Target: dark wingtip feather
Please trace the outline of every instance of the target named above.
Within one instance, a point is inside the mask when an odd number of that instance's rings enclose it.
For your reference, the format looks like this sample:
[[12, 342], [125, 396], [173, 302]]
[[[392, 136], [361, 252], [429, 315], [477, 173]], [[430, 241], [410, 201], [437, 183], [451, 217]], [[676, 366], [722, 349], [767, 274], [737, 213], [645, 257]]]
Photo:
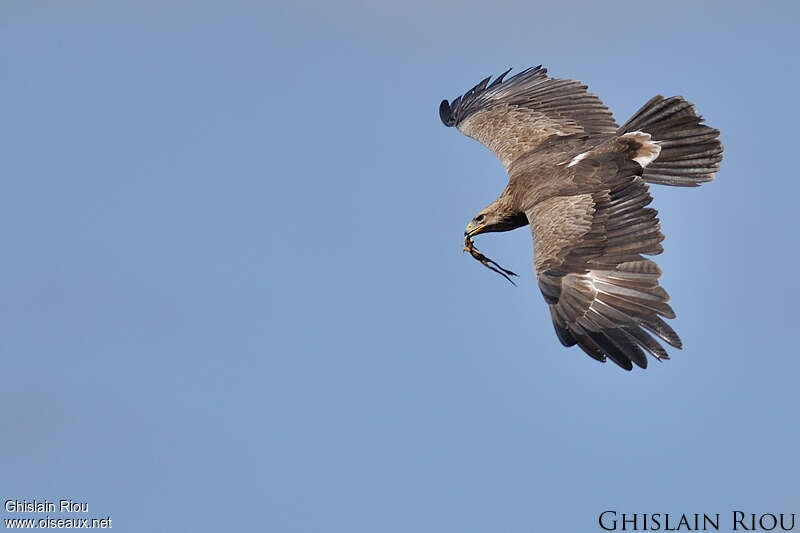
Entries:
[[501, 83], [506, 75], [513, 69], [511, 67], [497, 77], [487, 88], [491, 88]]
[[498, 76], [490, 84], [491, 76], [482, 80], [471, 89], [448, 104], [446, 100], [440, 104], [440, 116], [444, 124], [449, 127], [457, 125], [474, 111], [473, 103], [480, 100], [505, 83], [511, 85], [528, 81], [532, 79], [546, 78], [547, 70], [540, 65], [536, 67], [526, 69], [506, 80], [506, 76], [512, 69], [510, 68]]
[[563, 346], [568, 347], [574, 346], [577, 342], [577, 340], [569, 330], [560, 326], [554, 322], [554, 326], [556, 333], [557, 337]]
[[439, 108], [439, 112], [440, 118], [444, 125], [448, 127], [452, 127], [455, 123], [455, 121], [453, 118], [452, 111], [449, 102], [445, 98], [440, 104]]

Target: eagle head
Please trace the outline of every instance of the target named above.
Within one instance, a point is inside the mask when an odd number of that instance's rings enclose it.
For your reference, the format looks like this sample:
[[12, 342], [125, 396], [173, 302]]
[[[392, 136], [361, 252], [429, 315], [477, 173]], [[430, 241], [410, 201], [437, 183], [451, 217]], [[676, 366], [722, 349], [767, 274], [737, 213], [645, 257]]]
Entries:
[[494, 202], [482, 210], [467, 224], [465, 231], [465, 236], [472, 237], [476, 235], [484, 233], [509, 231], [528, 224], [526, 214], [517, 212], [509, 213], [498, 209]]

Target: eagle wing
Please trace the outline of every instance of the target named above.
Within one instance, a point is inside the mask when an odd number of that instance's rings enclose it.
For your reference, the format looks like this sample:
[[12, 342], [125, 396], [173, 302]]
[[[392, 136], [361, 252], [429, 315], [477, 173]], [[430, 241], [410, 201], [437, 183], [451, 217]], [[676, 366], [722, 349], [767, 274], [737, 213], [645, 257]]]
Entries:
[[539, 66], [527, 69], [504, 81], [510, 69], [489, 83], [491, 77], [486, 78], [465, 94], [450, 102], [444, 100], [440, 105], [440, 118], [445, 125], [457, 127], [460, 131], [484, 144], [498, 157], [506, 169], [521, 155], [531, 150], [551, 136], [564, 136], [581, 133], [592, 134], [613, 134], [618, 128], [611, 113], [598, 97], [587, 92], [587, 86], [578, 81], [549, 78], [546, 69]]
[[656, 263], [641, 256], [661, 254], [663, 239], [656, 210], [646, 206], [653, 200], [642, 177], [642, 166], [619, 153], [589, 154], [568, 169], [571, 180], [591, 192], [563, 196], [556, 196], [537, 203], [526, 211], [534, 239], [534, 264], [540, 288], [548, 304], [558, 338], [566, 346], [578, 345], [593, 358], [604, 361], [608, 358], [629, 371], [634, 363], [643, 368], [647, 366], [646, 351], [659, 359], [667, 359], [669, 355], [653, 335], [680, 349], [681, 342], [677, 334], [662, 318], [674, 318], [675, 314], [668, 304], [669, 296], [659, 284], [661, 271]]

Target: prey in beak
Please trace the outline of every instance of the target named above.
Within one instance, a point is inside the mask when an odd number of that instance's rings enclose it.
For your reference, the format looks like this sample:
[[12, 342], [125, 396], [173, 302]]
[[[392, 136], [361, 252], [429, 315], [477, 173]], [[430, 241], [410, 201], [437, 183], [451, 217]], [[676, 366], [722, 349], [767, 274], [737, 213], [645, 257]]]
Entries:
[[466, 226], [465, 232], [465, 236], [470, 237], [474, 236], [480, 233], [485, 228], [485, 224], [481, 224], [473, 220]]
[[510, 276], [517, 276], [517, 274], [512, 271], [503, 268], [499, 264], [485, 256], [476, 248], [472, 239], [473, 236], [479, 233], [483, 226], [474, 227], [474, 226], [471, 222], [467, 227], [465, 234], [464, 247], [463, 251], [468, 251], [472, 257], [491, 270], [495, 271], [509, 281], [512, 285], [516, 286], [516, 285]]
[[517, 276], [517, 274], [502, 267], [497, 263], [484, 255], [474, 246], [473, 237], [481, 233], [508, 231], [527, 225], [528, 221], [525, 214], [517, 211], [507, 209], [505, 204], [498, 199], [478, 213], [465, 228], [464, 250], [469, 252], [472, 257], [491, 270], [495, 271], [516, 286], [510, 276]]

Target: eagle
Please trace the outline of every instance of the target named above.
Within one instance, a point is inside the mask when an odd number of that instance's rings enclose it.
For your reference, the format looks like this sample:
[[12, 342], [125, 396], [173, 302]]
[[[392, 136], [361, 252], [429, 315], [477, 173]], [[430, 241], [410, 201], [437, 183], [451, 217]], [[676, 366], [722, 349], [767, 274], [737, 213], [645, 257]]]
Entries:
[[535, 270], [539, 288], [549, 308], [557, 338], [566, 347], [578, 345], [585, 353], [602, 363], [609, 359], [626, 370], [648, 367], [647, 352], [659, 360], [670, 359], [660, 340], [677, 349], [683, 347], [679, 335], [664, 321], [675, 317], [667, 292], [658, 284], [662, 269], [648, 257], [662, 253], [662, 234], [656, 210], [648, 206], [652, 201], [649, 184], [691, 187], [713, 180], [723, 156], [718, 130], [704, 124], [694, 105], [680, 96], [650, 98], [623, 126], [618, 126], [605, 104], [580, 81], [552, 78], [540, 64], [506, 79], [511, 68], [493, 80], [488, 76], [463, 95], [439, 105], [440, 121], [481, 142], [499, 158], [510, 179], [499, 197], [478, 212], [465, 228], [465, 248], [480, 262], [505, 276], [515, 275], [480, 253], [473, 245], [472, 237], [483, 233], [508, 231], [530, 225], [533, 241]]

